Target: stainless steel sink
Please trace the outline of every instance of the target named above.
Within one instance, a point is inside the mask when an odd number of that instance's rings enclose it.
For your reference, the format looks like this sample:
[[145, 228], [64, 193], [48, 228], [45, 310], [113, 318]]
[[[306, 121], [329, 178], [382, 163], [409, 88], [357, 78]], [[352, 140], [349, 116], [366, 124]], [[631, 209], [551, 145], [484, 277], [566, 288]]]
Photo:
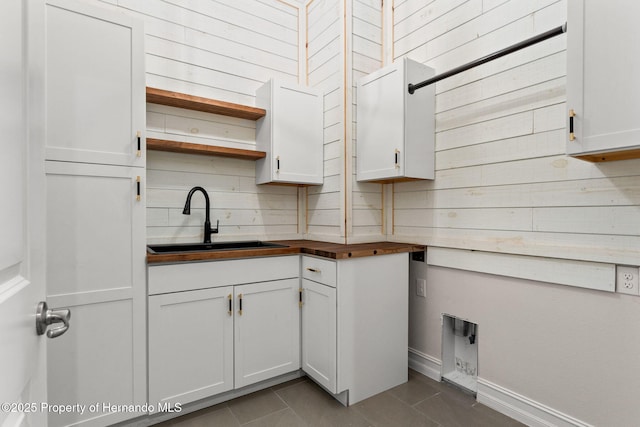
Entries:
[[147, 245], [148, 252], [152, 254], [171, 253], [198, 252], [202, 252], [232, 250], [255, 249], [268, 248], [284, 248], [289, 246], [279, 244], [261, 241], [240, 241], [236, 242], [195, 243]]

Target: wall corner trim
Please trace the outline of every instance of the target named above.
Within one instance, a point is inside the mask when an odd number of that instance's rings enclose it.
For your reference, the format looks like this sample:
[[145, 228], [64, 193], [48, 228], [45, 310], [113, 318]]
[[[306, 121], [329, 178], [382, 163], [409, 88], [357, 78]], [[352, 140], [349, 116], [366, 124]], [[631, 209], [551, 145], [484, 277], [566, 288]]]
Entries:
[[529, 426], [536, 427], [594, 427], [589, 424], [542, 404], [482, 378], [478, 377], [478, 382], [477, 401], [499, 412], [517, 420]]

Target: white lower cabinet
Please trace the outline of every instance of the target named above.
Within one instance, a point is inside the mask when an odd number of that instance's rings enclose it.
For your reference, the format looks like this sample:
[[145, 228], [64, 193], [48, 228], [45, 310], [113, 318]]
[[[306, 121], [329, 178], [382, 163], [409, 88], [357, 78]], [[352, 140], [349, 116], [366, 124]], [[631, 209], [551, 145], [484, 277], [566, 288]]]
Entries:
[[346, 405], [351, 405], [408, 381], [408, 253], [401, 253], [334, 261], [310, 256], [302, 256], [302, 263], [302, 368], [306, 374]]
[[301, 314], [302, 326], [302, 369], [319, 384], [332, 393], [337, 393], [336, 382], [336, 288], [306, 279], [302, 279], [302, 283], [304, 306]]
[[[299, 290], [299, 256], [166, 265], [149, 267], [149, 292], [170, 287], [182, 286], [184, 291], [149, 295], [149, 403], [158, 409], [158, 404], [184, 404], [243, 387], [287, 373], [297, 371], [300, 367]], [[262, 282], [256, 272], [262, 271]], [[254, 283], [243, 283], [250, 280]]]
[[233, 315], [229, 311], [229, 302], [232, 297], [233, 287], [221, 287], [208, 289], [151, 296], [149, 298], [149, 405], [184, 403], [190, 402], [233, 389]]
[[408, 378], [408, 253], [401, 253], [340, 260], [333, 260], [311, 256], [285, 256], [149, 266], [149, 403], [157, 409], [159, 405], [184, 404], [248, 386], [302, 369], [307, 375], [347, 406], [404, 383]]
[[[236, 305], [234, 334], [235, 340], [235, 388], [239, 388], [300, 369], [300, 348], [299, 307], [298, 303], [299, 287], [298, 277], [290, 279], [235, 286], [235, 299]], [[240, 311], [240, 301], [242, 301], [242, 310]]]

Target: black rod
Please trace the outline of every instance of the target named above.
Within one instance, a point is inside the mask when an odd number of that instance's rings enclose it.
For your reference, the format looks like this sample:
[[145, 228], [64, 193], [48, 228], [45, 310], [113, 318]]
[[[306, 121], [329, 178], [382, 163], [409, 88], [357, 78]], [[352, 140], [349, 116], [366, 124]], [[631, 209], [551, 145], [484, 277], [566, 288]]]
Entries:
[[439, 74], [420, 83], [408, 85], [408, 93], [413, 94], [416, 90], [465, 71], [488, 62], [548, 39], [562, 34], [567, 31], [567, 23], [563, 25], [525, 40], [503, 49], [443, 73]]

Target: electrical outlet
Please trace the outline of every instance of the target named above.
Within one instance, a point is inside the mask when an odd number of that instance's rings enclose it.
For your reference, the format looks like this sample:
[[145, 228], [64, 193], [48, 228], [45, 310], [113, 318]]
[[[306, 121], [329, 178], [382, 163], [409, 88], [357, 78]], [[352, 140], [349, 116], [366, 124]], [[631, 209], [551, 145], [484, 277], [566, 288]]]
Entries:
[[620, 293], [628, 294], [633, 295], [640, 295], [639, 278], [640, 271], [638, 267], [620, 266], [616, 266], [616, 291]]
[[426, 295], [426, 280], [422, 279], [416, 279], [415, 284], [416, 282], [416, 292], [417, 296], [421, 297], [425, 297]]

